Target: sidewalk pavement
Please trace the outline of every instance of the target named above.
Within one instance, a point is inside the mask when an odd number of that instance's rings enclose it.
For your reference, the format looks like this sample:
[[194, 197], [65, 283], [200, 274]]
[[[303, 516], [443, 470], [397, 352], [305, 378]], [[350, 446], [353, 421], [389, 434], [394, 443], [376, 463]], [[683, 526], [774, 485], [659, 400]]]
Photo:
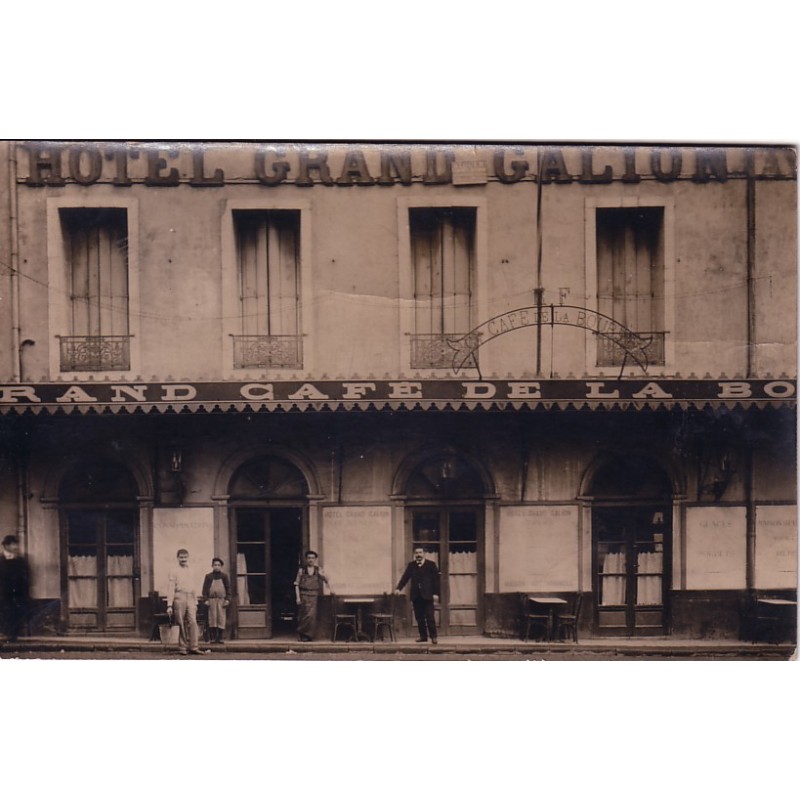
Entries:
[[[401, 638], [395, 642], [334, 642], [323, 640], [302, 643], [287, 637], [257, 640], [231, 640], [222, 645], [201, 643], [201, 648], [207, 655], [246, 659], [270, 655], [292, 658], [335, 660], [337, 656], [349, 658], [397, 657], [406, 660], [428, 655], [475, 659], [486, 657], [501, 661], [505, 654], [511, 659], [550, 660], [662, 659], [683, 660], [796, 660], [796, 645], [791, 643], [774, 644], [745, 642], [736, 640], [691, 640], [667, 638], [602, 638], [582, 639], [578, 643], [562, 642], [522, 641], [518, 639], [474, 636], [440, 637], [437, 644], [416, 642], [411, 638]], [[88, 635], [24, 637], [14, 643], [0, 642], [0, 657], [31, 656], [46, 658], [68, 653], [78, 657], [92, 658], [92, 654], [105, 657], [116, 653], [120, 659], [179, 657], [176, 646], [149, 641], [143, 637]]]

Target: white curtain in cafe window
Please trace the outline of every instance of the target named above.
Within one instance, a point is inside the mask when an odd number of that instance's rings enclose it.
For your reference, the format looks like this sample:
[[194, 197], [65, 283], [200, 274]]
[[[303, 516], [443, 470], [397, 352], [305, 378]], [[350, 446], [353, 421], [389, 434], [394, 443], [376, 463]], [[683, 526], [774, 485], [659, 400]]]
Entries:
[[601, 583], [601, 591], [600, 606], [621, 605], [625, 604], [625, 575], [608, 575], [604, 573], [625, 573], [626, 567], [626, 556], [624, 552], [611, 552], [607, 553], [603, 561]]
[[133, 557], [129, 555], [108, 556], [107, 564], [108, 586], [108, 599], [107, 606], [112, 607], [130, 607], [134, 605], [132, 571], [133, 573]]
[[643, 552], [638, 554], [637, 573], [657, 573], [659, 574], [637, 575], [637, 605], [662, 605], [662, 584], [663, 554], [659, 552]]
[[95, 556], [69, 556], [68, 561], [68, 600], [70, 608], [97, 608], [97, 560]]
[[239, 605], [250, 605], [250, 599], [246, 574], [247, 568], [246, 558], [244, 553], [237, 553], [237, 590]]
[[451, 605], [475, 605], [477, 601], [477, 553], [468, 551], [464, 552], [456, 551], [449, 553], [449, 601]]

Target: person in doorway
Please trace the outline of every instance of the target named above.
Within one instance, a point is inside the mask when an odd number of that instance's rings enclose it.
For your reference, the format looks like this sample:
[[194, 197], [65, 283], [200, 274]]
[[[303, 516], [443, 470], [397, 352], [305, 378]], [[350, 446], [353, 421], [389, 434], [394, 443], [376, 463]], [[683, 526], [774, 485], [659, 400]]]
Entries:
[[307, 642], [313, 639], [316, 630], [319, 602], [319, 598], [323, 595], [325, 583], [330, 588], [328, 579], [321, 567], [317, 564], [318, 554], [312, 550], [307, 550], [304, 555], [305, 563], [299, 570], [294, 584], [298, 611], [298, 618], [297, 629], [299, 641]]
[[230, 583], [229, 576], [223, 571], [224, 563], [221, 558], [215, 556], [212, 560], [212, 572], [206, 574], [202, 589], [202, 598], [208, 608], [208, 616], [209, 638], [211, 643], [224, 644], [224, 633], [226, 626], [226, 610], [230, 603]]
[[184, 547], [177, 551], [177, 565], [169, 574], [167, 594], [167, 610], [179, 627], [179, 652], [183, 655], [189, 654], [196, 655], [202, 654], [198, 646], [199, 634], [196, 616], [197, 612], [197, 581], [194, 571], [189, 564], [189, 552]]
[[29, 568], [26, 559], [21, 555], [18, 536], [12, 534], [3, 537], [0, 555], [0, 630], [10, 643], [17, 641], [27, 617], [28, 611], [30, 580]]
[[434, 611], [434, 602], [438, 600], [440, 592], [440, 574], [437, 566], [433, 561], [426, 559], [423, 547], [415, 547], [413, 553], [413, 559], [407, 566], [395, 590], [395, 594], [399, 594], [409, 580], [411, 584], [410, 594], [419, 633], [418, 642], [426, 642], [429, 636], [433, 644], [437, 644], [437, 632]]

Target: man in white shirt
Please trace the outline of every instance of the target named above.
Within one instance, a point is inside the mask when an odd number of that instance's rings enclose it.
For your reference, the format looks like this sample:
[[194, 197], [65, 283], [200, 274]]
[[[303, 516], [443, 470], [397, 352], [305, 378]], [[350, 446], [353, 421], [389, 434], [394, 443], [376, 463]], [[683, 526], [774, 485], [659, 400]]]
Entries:
[[196, 616], [197, 608], [197, 591], [198, 581], [193, 569], [189, 565], [189, 552], [184, 547], [177, 551], [177, 565], [169, 574], [167, 593], [167, 610], [179, 627], [179, 652], [183, 655], [189, 654], [196, 655], [202, 654], [198, 647], [199, 633]]

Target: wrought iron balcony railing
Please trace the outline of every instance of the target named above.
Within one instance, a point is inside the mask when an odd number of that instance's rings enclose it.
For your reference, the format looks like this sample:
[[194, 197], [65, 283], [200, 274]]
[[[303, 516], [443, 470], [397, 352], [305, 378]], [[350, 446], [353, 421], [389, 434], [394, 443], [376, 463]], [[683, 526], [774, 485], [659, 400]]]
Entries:
[[641, 360], [646, 360], [648, 366], [665, 365], [665, 332], [646, 331], [642, 332], [620, 333], [597, 335], [597, 365], [601, 367], [610, 366], [621, 366], [625, 360], [631, 366], [635, 365], [634, 353]]
[[100, 370], [126, 371], [130, 369], [130, 335], [93, 335], [91, 336], [59, 336], [60, 344], [60, 367], [62, 372]]
[[470, 336], [462, 333], [450, 333], [446, 334], [417, 334], [411, 335], [411, 369], [478, 369], [477, 347], [479, 340], [478, 334]]
[[232, 335], [234, 350], [233, 357], [235, 369], [251, 368], [276, 368], [301, 369], [303, 365], [302, 335]]

